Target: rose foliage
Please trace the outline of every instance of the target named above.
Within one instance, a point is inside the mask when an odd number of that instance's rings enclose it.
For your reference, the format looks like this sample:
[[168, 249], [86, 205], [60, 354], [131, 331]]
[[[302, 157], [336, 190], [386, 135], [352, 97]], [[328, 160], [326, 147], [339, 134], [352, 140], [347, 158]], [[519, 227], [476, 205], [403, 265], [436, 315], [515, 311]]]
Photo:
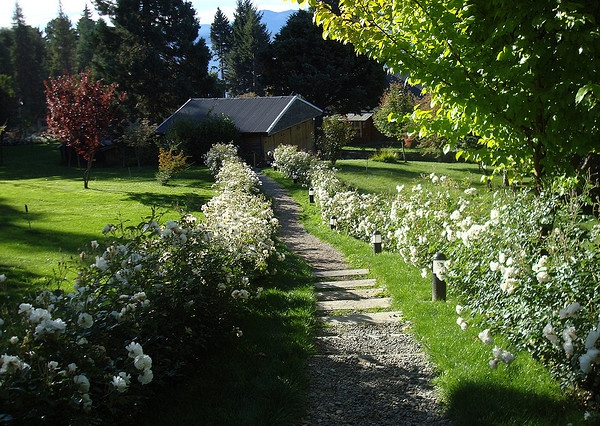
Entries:
[[[47, 290], [15, 306], [8, 306], [0, 323], [0, 399], [2, 403], [0, 419], [21, 424], [126, 424], [134, 422], [145, 401], [157, 397], [165, 383], [180, 377], [197, 362], [203, 351], [227, 334], [241, 332], [235, 326], [236, 314], [249, 298], [259, 296], [261, 289], [253, 284], [259, 276], [269, 273], [280, 256], [276, 253], [273, 239], [279, 225], [266, 198], [256, 192], [257, 177], [238, 157], [228, 156], [217, 176], [218, 194], [203, 207], [206, 219], [202, 221], [184, 213], [179, 221], [162, 221], [154, 213], [137, 226], [106, 225], [103, 242], [93, 241], [82, 253], [72, 291]], [[2, 273], [0, 280], [10, 284], [10, 277]]]

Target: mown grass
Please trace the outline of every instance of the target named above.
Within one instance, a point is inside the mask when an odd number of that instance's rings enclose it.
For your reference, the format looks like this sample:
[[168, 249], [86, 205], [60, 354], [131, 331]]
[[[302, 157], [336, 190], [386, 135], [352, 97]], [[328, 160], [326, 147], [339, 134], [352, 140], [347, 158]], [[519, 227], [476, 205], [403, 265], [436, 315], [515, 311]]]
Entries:
[[[362, 193], [397, 194], [396, 185], [402, 185], [411, 186], [419, 183], [427, 185], [429, 180], [422, 177], [434, 173], [438, 176], [444, 175], [462, 184], [482, 189], [486, 184], [481, 182], [482, 171], [477, 164], [461, 162], [451, 163], [414, 161], [395, 163], [386, 163], [362, 159], [358, 160], [338, 160], [335, 167], [339, 169], [339, 176], [349, 185]], [[496, 176], [492, 182], [495, 186], [500, 184], [500, 179]]]
[[[470, 329], [463, 331], [456, 325], [455, 299], [449, 287], [447, 302], [431, 302], [432, 287], [431, 278], [422, 278], [420, 270], [405, 263], [399, 255], [387, 252], [375, 255], [370, 245], [343, 234], [332, 231], [322, 221], [317, 208], [314, 204], [309, 204], [306, 189], [292, 183], [277, 172], [265, 171], [284, 185], [302, 207], [301, 219], [307, 230], [323, 240], [331, 243], [343, 253], [352, 267], [369, 268], [372, 276], [392, 294], [395, 307], [403, 312], [404, 319], [410, 323], [410, 330], [422, 344], [437, 369], [436, 387], [441, 401], [455, 426], [486, 425], [514, 425], [545, 426], [589, 424], [583, 420], [584, 410], [564, 392], [543, 366], [534, 360], [526, 353], [519, 353], [510, 365], [500, 365], [496, 371], [489, 368], [488, 361], [491, 356], [490, 348], [479, 341], [477, 337], [478, 330]], [[395, 184], [411, 184], [416, 176], [404, 173], [403, 165], [396, 165], [398, 172], [394, 174], [394, 166], [383, 165], [385, 170], [394, 175]], [[363, 188], [377, 188], [379, 177], [373, 172], [374, 182], [366, 182], [371, 179], [370, 173], [364, 173], [359, 180]], [[506, 342], [496, 339], [499, 346], [506, 346]], [[431, 163], [430, 167], [446, 167]]]
[[199, 215], [201, 206], [212, 196], [211, 179], [207, 169], [202, 167], [193, 167], [167, 186], [160, 186], [154, 177], [156, 167], [132, 168], [111, 168], [93, 167], [89, 190], [83, 188], [82, 171], [75, 168], [69, 168], [59, 165], [60, 156], [57, 149], [52, 145], [3, 146], [3, 162], [0, 166], [0, 273], [7, 275], [6, 290], [14, 295], [31, 286], [44, 284], [47, 277], [52, 275], [59, 261], [72, 259], [76, 261], [81, 248], [91, 241], [102, 237], [102, 230], [106, 224], [124, 222], [128, 225], [135, 225], [151, 214], [153, 207], [159, 213], [164, 213], [166, 218], [179, 218], [179, 208]]

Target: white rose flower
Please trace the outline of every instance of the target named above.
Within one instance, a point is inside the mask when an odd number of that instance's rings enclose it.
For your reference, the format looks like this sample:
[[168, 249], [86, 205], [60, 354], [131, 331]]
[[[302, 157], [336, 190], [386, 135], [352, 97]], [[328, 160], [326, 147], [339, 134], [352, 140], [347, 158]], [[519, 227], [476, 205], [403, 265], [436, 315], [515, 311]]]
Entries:
[[500, 360], [506, 364], [510, 364], [514, 359], [514, 355], [507, 351], [503, 351], [501, 355]]
[[78, 391], [82, 393], [88, 393], [90, 388], [90, 383], [88, 379], [85, 375], [81, 374], [82, 375], [77, 375], [73, 377], [73, 381], [77, 387]]
[[484, 330], [478, 334], [479, 339], [485, 344], [488, 345], [492, 345], [494, 341], [492, 337], [490, 335], [490, 329], [486, 329]]
[[152, 360], [150, 356], [143, 354], [137, 356], [134, 360], [134, 366], [139, 370], [146, 370], [151, 368], [152, 366]]
[[81, 313], [78, 318], [77, 322], [79, 326], [85, 329], [89, 329], [93, 324], [94, 323], [92, 315], [88, 313]]
[[126, 348], [129, 352], [128, 356], [131, 358], [135, 358], [138, 356], [143, 354], [143, 349], [141, 345], [139, 343], [135, 342], [131, 342], [130, 344], [126, 346]]
[[112, 381], [113, 386], [114, 386], [119, 393], [123, 393], [128, 389], [129, 383], [126, 379], [122, 374], [126, 374], [122, 372], [117, 376], [113, 376]]
[[145, 385], [151, 382], [153, 378], [153, 374], [152, 370], [148, 369], [146, 369], [139, 375], [138, 376], [138, 381], [143, 385]]

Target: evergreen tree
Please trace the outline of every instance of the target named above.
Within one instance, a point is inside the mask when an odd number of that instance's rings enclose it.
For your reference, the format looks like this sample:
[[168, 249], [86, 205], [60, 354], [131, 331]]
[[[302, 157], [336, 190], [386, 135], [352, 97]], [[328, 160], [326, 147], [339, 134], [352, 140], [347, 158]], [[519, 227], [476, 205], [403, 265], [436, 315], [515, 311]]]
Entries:
[[50, 21], [46, 27], [45, 31], [46, 35], [48, 60], [48, 69], [51, 75], [56, 77], [65, 73], [72, 73], [77, 69], [76, 54], [76, 49], [77, 39], [75, 30], [72, 27], [71, 21], [62, 9], [62, 2], [59, 0], [59, 10], [58, 17]]
[[208, 75], [209, 50], [203, 38], [198, 39], [199, 23], [195, 16], [195, 12], [190, 3], [182, 0], [97, 0], [96, 4], [100, 13], [110, 16], [113, 26], [98, 24], [98, 30], [94, 68], [102, 77], [111, 82], [118, 82], [120, 87], [128, 94], [128, 103], [131, 115], [148, 118], [159, 121], [190, 97], [207, 96], [213, 95], [215, 91], [215, 80]]
[[12, 29], [14, 38], [11, 53], [11, 61], [13, 65], [13, 76], [15, 88], [15, 95], [18, 100], [17, 107], [18, 119], [22, 127], [26, 127], [45, 115], [45, 102], [43, 82], [47, 76], [45, 56], [46, 56], [45, 42], [40, 31], [26, 24], [21, 7], [16, 3]]
[[77, 30], [78, 38], [76, 51], [77, 61], [77, 67], [79, 71], [83, 71], [91, 66], [94, 53], [93, 31], [95, 27], [95, 23], [91, 18], [91, 13], [86, 3], [86, 5], [82, 15], [77, 24]]
[[225, 78], [226, 64], [226, 54], [230, 51], [232, 43], [232, 29], [229, 20], [223, 12], [218, 7], [210, 31], [210, 37], [213, 51], [219, 63], [220, 78], [223, 80]]
[[227, 70], [226, 79], [231, 92], [236, 95], [248, 93], [264, 94], [264, 86], [262, 82], [262, 74], [264, 66], [264, 53], [270, 47], [270, 35], [265, 24], [261, 22], [262, 16], [249, 0], [237, 0], [237, 5], [232, 26], [232, 45], [226, 59]]
[[274, 95], [288, 95], [292, 93], [300, 94], [305, 99], [329, 113], [341, 113], [357, 112], [375, 107], [387, 83], [386, 74], [382, 66], [363, 55], [356, 55], [351, 45], [344, 45], [336, 41], [322, 39], [321, 29], [313, 23], [312, 12], [300, 10], [290, 16], [274, 39], [271, 50], [267, 56], [264, 78], [268, 92]]
[[13, 120], [16, 116], [16, 101], [14, 91], [13, 70], [11, 58], [12, 45], [14, 40], [12, 30], [7, 28], [0, 28], [0, 126], [8, 124], [9, 129], [12, 125]]

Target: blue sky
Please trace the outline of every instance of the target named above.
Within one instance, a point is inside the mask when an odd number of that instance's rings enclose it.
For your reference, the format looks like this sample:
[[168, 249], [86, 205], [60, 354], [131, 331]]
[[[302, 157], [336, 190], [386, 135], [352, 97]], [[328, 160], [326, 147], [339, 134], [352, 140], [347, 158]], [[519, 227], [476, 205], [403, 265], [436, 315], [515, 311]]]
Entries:
[[[18, 0], [27, 24], [43, 30], [48, 22], [58, 16], [59, 0]], [[236, 4], [236, 0], [191, 0], [202, 25], [211, 25], [218, 6], [223, 12], [231, 18]], [[89, 10], [94, 10], [91, 0], [62, 0], [63, 11], [69, 16], [74, 25], [81, 16], [87, 2]], [[269, 10], [277, 12], [299, 8], [298, 3], [293, 3], [289, 0], [252, 0], [253, 5], [259, 10]], [[11, 27], [15, 8], [15, 0], [0, 0], [0, 27]]]

